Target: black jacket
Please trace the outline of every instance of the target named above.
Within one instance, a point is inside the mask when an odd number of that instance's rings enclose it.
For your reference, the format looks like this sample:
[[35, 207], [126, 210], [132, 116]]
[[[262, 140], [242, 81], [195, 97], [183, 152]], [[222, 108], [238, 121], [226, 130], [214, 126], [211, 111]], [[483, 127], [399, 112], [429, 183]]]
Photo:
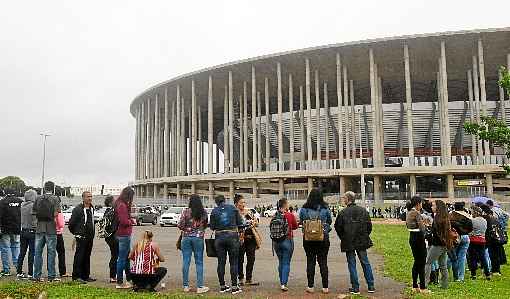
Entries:
[[2, 233], [7, 234], [21, 234], [21, 206], [23, 201], [20, 198], [12, 196], [8, 196], [1, 200], [0, 201], [0, 229]]
[[355, 250], [365, 250], [371, 247], [373, 244], [370, 238], [370, 234], [372, 230], [372, 223], [368, 212], [364, 208], [360, 207], [353, 203], [351, 203], [338, 214], [335, 223], [335, 229], [341, 241], [341, 251], [344, 252]]
[[93, 207], [91, 207], [92, 211], [92, 226], [91, 230], [87, 231], [85, 225], [85, 220], [84, 205], [80, 204], [73, 209], [71, 217], [68, 224], [69, 231], [75, 236], [88, 237], [94, 237], [95, 233], [95, 228], [93, 216]]

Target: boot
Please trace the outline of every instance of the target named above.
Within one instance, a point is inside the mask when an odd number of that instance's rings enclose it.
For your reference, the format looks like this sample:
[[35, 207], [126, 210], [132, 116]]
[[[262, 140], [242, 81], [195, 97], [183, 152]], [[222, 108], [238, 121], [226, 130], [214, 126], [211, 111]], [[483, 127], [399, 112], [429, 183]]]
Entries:
[[433, 283], [437, 285], [439, 284], [439, 270], [436, 270], [435, 273], [434, 279], [435, 277], [435, 279]]

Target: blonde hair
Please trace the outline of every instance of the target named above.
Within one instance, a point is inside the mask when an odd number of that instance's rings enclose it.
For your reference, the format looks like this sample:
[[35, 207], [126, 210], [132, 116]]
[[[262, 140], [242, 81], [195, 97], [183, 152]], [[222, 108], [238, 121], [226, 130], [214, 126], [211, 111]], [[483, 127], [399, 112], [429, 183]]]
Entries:
[[134, 249], [136, 253], [142, 252], [147, 245], [147, 244], [151, 242], [153, 237], [153, 233], [151, 231], [147, 230], [146, 230], [141, 237], [137, 242], [135, 245]]

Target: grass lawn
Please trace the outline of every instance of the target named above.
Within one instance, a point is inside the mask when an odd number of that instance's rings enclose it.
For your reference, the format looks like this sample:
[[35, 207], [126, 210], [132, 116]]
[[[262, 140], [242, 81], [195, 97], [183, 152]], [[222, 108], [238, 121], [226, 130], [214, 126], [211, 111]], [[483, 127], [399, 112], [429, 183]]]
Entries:
[[[486, 281], [483, 276], [480, 269], [478, 279], [473, 281], [469, 279], [469, 272], [466, 270], [466, 280], [462, 283], [453, 282], [451, 274], [449, 287], [447, 290], [443, 290], [433, 285], [429, 286], [434, 294], [425, 296], [419, 295], [412, 295], [411, 288], [412, 279], [411, 275], [411, 271], [413, 260], [410, 248], [408, 242], [408, 233], [404, 225], [375, 224], [372, 236], [376, 251], [384, 256], [384, 274], [396, 280], [407, 283], [409, 287], [405, 291], [406, 295], [412, 298], [510, 298], [510, 265], [504, 265], [501, 269], [503, 276], [499, 277], [493, 277], [491, 281]], [[510, 249], [507, 245], [506, 252], [509, 252]]]

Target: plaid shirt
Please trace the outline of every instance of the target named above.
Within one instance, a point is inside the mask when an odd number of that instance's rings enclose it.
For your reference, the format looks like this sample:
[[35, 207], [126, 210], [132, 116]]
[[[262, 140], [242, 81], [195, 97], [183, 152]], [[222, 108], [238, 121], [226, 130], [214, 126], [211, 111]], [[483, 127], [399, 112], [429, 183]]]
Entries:
[[182, 211], [179, 222], [178, 227], [183, 233], [183, 237], [193, 237], [204, 238], [205, 229], [207, 228], [208, 220], [206, 212], [200, 221], [194, 220], [191, 215], [191, 209], [187, 208]]

